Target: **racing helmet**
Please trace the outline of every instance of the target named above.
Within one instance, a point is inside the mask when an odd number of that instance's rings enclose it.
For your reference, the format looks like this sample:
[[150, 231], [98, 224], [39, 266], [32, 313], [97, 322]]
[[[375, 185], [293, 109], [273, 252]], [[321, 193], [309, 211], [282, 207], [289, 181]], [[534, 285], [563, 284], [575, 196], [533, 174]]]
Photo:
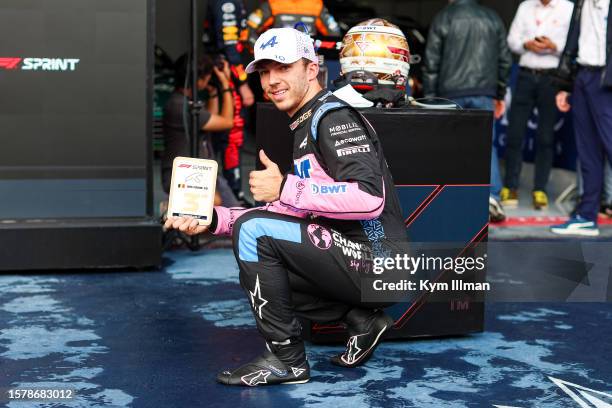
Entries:
[[343, 38], [339, 59], [342, 73], [351, 85], [359, 91], [368, 91], [381, 87], [387, 88], [405, 89], [408, 77], [410, 56], [409, 46], [405, 36], [397, 26], [381, 18], [374, 18], [362, 22], [351, 28]]

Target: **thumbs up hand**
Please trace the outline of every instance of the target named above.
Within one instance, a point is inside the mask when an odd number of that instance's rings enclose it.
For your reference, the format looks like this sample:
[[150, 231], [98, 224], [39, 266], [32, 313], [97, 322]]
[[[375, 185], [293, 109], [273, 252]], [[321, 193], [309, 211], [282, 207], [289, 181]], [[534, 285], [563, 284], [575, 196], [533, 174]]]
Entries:
[[280, 196], [280, 191], [283, 177], [277, 165], [269, 159], [263, 150], [260, 150], [259, 155], [260, 160], [266, 169], [258, 171], [252, 171], [250, 174], [249, 183], [251, 192], [255, 200], [269, 203], [278, 200]]

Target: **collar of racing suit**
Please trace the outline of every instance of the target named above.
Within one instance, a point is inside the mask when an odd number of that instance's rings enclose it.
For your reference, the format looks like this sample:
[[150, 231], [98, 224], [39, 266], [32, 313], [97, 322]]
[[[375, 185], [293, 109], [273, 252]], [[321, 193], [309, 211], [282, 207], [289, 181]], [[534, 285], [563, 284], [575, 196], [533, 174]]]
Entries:
[[292, 132], [303, 125], [312, 114], [312, 110], [316, 104], [321, 102], [325, 100], [328, 96], [332, 95], [332, 92], [326, 89], [324, 89], [319, 92], [309, 101], [293, 115], [292, 115], [290, 119], [290, 123], [289, 127]]

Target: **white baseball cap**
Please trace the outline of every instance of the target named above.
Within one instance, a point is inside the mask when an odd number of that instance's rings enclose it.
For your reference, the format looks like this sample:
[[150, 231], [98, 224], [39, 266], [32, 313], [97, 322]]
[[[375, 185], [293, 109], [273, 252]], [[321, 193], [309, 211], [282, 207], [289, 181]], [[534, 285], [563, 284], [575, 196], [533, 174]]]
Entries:
[[257, 39], [254, 48], [255, 59], [247, 65], [246, 72], [251, 73], [256, 71], [255, 67], [258, 62], [262, 60], [272, 60], [284, 64], [290, 64], [295, 62], [302, 58], [305, 58], [313, 62], [319, 62], [314, 50], [313, 42], [308, 35], [293, 28], [274, 28], [266, 31]]

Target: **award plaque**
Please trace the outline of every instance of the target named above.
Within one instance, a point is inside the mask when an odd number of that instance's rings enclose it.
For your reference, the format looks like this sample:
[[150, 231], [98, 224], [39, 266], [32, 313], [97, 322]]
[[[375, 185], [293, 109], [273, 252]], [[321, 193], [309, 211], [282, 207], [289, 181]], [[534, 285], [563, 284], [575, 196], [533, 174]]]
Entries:
[[197, 159], [185, 157], [176, 157], [173, 162], [173, 167], [169, 200], [168, 215], [173, 217], [188, 216], [199, 220], [199, 225], [210, 225], [212, 221], [212, 215], [214, 203], [216, 182], [218, 167], [217, 161], [205, 159]]

